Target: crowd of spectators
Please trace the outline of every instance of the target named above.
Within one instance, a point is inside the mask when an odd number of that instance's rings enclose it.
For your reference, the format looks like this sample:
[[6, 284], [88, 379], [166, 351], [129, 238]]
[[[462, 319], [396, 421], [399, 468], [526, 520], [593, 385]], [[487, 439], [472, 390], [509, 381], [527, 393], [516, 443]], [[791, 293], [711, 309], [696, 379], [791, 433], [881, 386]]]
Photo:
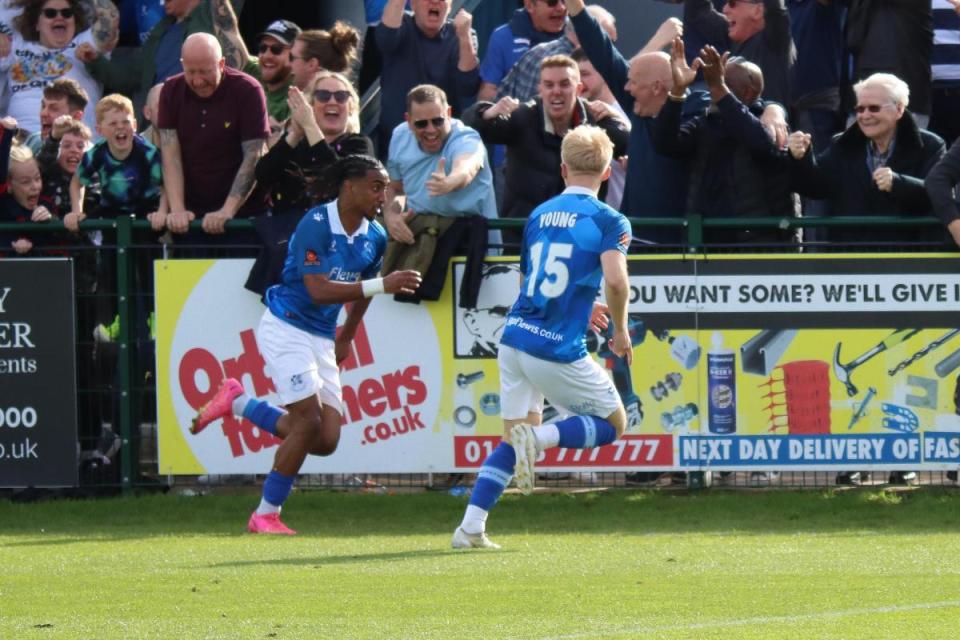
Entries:
[[[525, 218], [536, 204], [563, 191], [558, 148], [565, 131], [587, 121], [604, 128], [617, 150], [606, 200], [632, 218], [699, 216], [744, 218], [744, 229], [716, 231], [706, 241], [731, 246], [797, 243], [792, 231], [749, 228], [751, 216], [939, 215], [947, 229], [920, 225], [887, 230], [860, 227], [809, 233], [806, 242], [960, 245], [960, 213], [952, 190], [960, 175], [956, 146], [947, 152], [960, 130], [960, 0], [658, 0], [683, 5], [638, 52], [618, 49], [616, 15], [581, 0], [522, 0], [508, 22], [493, 30], [481, 60], [470, 12], [452, 13], [452, 0], [366, 0], [366, 25], [340, 21], [327, 29], [303, 28], [285, 19], [262, 25], [252, 54], [237, 26], [243, 0], [0, 0], [0, 112], [3, 136], [0, 148], [0, 222], [62, 220], [69, 235], [54, 244], [96, 242], [96, 234], [84, 233], [84, 220], [130, 214], [150, 221], [156, 238], [205, 244], [254, 241], [224, 232], [231, 218], [252, 218], [267, 251], [283, 246], [299, 215], [326, 198], [323, 173], [346, 155], [375, 153], [387, 163], [392, 183], [383, 219], [391, 237], [390, 263], [408, 266], [404, 252], [430, 238], [426, 257], [418, 247], [412, 259], [429, 262], [437, 241], [458, 219]], [[370, 137], [361, 134], [359, 89], [380, 79], [379, 125]], [[0, 255], [36, 255], [41, 239], [28, 233], [0, 234]], [[679, 244], [681, 227], [641, 226], [634, 233], [642, 244]], [[135, 45], [117, 48], [122, 16], [134, 16]], [[260, 291], [277, 277], [276, 256], [258, 274]]]
[[[232, 217], [280, 217], [301, 213], [324, 196], [316, 187], [322, 173], [344, 155], [373, 152], [396, 168], [408, 159], [390, 155], [435, 147], [447, 182], [482, 181], [490, 193], [451, 208], [449, 193], [430, 194], [420, 182], [430, 180], [436, 166], [397, 178], [389, 211], [404, 203], [403, 218], [386, 217], [395, 242], [413, 243], [406, 219], [416, 214], [525, 218], [534, 205], [562, 190], [557, 149], [565, 130], [582, 122], [598, 122], [616, 145], [614, 172], [606, 199], [631, 217], [775, 217], [883, 214], [941, 216], [950, 233], [927, 226], [809, 232], [807, 240], [940, 243], [960, 235], [960, 224], [942, 177], [930, 198], [923, 182], [960, 131], [955, 113], [960, 93], [960, 1], [904, 2], [889, 0], [665, 0], [682, 6], [638, 52], [618, 49], [616, 15], [581, 0], [522, 0], [506, 23], [493, 30], [481, 60], [471, 15], [462, 9], [452, 16], [452, 0], [372, 0], [365, 2], [366, 26], [339, 21], [328, 29], [303, 28], [282, 18], [263, 25], [252, 54], [238, 28], [238, 0], [4, 0], [0, 5], [0, 67], [4, 72], [0, 110], [8, 126], [5, 181], [4, 221], [60, 219], [73, 232], [84, 219], [130, 213], [148, 217], [156, 230], [186, 234], [194, 218], [203, 222], [190, 241], [216, 242]], [[795, 243], [793, 233], [750, 228], [710, 233], [706, 241], [732, 246]], [[380, 122], [371, 138], [361, 134], [357, 77], [367, 86], [380, 77]], [[436, 118], [412, 118], [407, 94], [422, 85], [439, 88], [444, 108]], [[447, 144], [460, 148], [461, 133], [476, 133], [490, 152], [477, 155], [477, 170], [462, 172]], [[108, 138], [116, 128], [97, 114], [123, 111], [132, 155], [117, 158]], [[158, 180], [157, 197], [127, 194], [137, 205], [126, 206], [118, 184], [100, 184], [107, 174], [125, 174], [133, 190]], [[682, 238], [675, 228], [639, 226], [639, 240], [675, 244]], [[37, 167], [41, 185], [35, 201], [16, 188], [16, 180]], [[119, 48], [121, 16], [135, 16], [135, 45]], [[25, 236], [4, 243], [0, 251], [26, 253], [34, 243]], [[134, 111], [106, 109], [125, 95]]]

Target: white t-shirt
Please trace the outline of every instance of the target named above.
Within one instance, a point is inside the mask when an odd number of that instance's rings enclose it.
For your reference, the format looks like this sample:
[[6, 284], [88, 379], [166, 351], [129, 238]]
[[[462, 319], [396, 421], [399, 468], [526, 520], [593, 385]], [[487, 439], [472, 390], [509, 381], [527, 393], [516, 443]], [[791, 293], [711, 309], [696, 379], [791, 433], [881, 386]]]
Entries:
[[[14, 31], [13, 24], [13, 19], [20, 13], [21, 9], [15, 9], [10, 7], [10, 0], [0, 0], [0, 33], [5, 35], [11, 37]], [[9, 86], [7, 74], [3, 74], [0, 78], [0, 114], [6, 115], [9, 98]]]
[[16, 119], [20, 128], [33, 132], [40, 131], [39, 114], [44, 85], [62, 76], [75, 79], [87, 93], [89, 100], [84, 120], [92, 130], [95, 126], [94, 107], [102, 95], [102, 88], [90, 75], [84, 63], [76, 58], [76, 50], [80, 44], [89, 43], [96, 46], [91, 31], [86, 30], [75, 37], [69, 45], [62, 49], [50, 49], [37, 42], [26, 42], [18, 32], [13, 35], [10, 55], [0, 61], [0, 72], [9, 77], [10, 98], [7, 113]]

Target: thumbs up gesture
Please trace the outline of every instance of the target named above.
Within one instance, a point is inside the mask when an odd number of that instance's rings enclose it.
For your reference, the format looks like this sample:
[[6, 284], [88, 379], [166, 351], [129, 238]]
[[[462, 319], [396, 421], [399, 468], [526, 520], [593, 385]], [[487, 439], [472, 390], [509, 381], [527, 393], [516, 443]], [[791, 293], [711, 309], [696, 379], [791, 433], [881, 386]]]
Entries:
[[435, 170], [431, 173], [431, 177], [426, 181], [426, 185], [429, 195], [434, 197], [441, 196], [464, 187], [466, 183], [463, 176], [454, 171], [447, 175], [446, 168], [446, 158], [440, 157]]

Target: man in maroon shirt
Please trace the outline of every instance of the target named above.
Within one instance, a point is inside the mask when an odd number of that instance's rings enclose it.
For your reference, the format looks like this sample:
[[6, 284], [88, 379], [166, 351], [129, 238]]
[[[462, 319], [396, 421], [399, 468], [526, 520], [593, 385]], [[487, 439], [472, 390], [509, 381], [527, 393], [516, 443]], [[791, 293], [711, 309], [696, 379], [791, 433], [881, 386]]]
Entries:
[[237, 216], [248, 217], [263, 213], [268, 207], [266, 190], [255, 190], [254, 169], [264, 151], [269, 129], [264, 92], [258, 81], [246, 74], [226, 67], [220, 44], [211, 34], [199, 33], [187, 37], [182, 48], [183, 73], [167, 79], [161, 92], [158, 123], [163, 161], [164, 179], [170, 210], [166, 220], [167, 228], [176, 233], [186, 233], [190, 222], [201, 214], [203, 231], [210, 234], [222, 234], [227, 221]]

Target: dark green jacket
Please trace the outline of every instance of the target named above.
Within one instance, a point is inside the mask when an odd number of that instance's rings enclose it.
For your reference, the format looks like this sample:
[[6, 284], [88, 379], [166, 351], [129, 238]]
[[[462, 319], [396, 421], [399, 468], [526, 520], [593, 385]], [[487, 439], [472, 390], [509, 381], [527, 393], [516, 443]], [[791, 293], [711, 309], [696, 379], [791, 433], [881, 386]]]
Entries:
[[[147, 92], [153, 86], [156, 73], [156, 53], [164, 34], [175, 22], [174, 17], [166, 16], [149, 31], [146, 41], [140, 47], [117, 53], [109, 60], [102, 57], [87, 65], [91, 75], [108, 89], [136, 97], [138, 112]], [[198, 32], [214, 33], [212, 9], [209, 0], [203, 0], [184, 20], [183, 38]], [[242, 10], [244, 0], [233, 0], [232, 4], [238, 16]]]

